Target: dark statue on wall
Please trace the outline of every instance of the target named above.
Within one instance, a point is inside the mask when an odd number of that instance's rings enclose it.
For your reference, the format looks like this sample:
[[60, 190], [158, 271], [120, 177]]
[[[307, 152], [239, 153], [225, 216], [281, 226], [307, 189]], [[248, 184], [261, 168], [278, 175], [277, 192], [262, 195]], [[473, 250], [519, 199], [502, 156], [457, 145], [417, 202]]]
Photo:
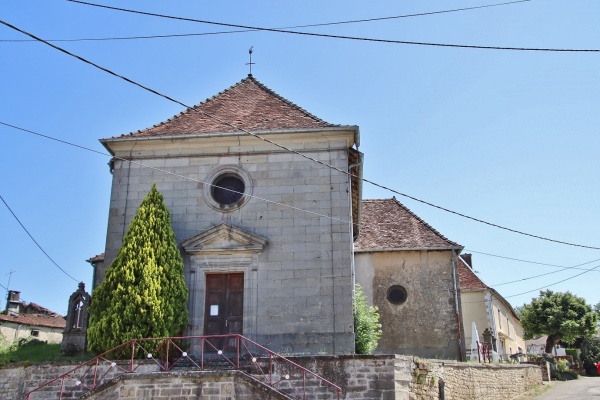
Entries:
[[85, 284], [80, 281], [78, 289], [69, 298], [68, 312], [66, 318], [66, 325], [63, 334], [63, 338], [61, 346], [61, 353], [67, 355], [81, 352], [85, 352], [87, 348], [87, 332], [89, 317], [88, 309], [90, 304], [91, 298], [89, 294], [85, 291]]

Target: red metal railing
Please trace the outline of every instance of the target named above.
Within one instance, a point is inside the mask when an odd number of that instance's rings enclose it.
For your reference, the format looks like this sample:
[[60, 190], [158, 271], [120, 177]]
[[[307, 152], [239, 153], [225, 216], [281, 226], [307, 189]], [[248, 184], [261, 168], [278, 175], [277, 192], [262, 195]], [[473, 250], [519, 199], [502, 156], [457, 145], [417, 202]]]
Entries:
[[26, 399], [34, 400], [39, 393], [40, 397], [47, 398], [48, 392], [57, 392], [57, 399], [78, 397], [123, 374], [134, 373], [141, 369], [146, 370], [148, 366], [156, 368], [160, 371], [170, 371], [174, 368], [182, 368], [202, 371], [223, 369], [238, 370], [250, 375], [271, 387], [295, 399], [307, 400], [307, 390], [320, 399], [333, 397], [339, 400], [341, 393], [340, 387], [288, 359], [241, 335], [216, 335], [183, 337], [134, 339], [120, 345], [49, 381], [26, 394]]

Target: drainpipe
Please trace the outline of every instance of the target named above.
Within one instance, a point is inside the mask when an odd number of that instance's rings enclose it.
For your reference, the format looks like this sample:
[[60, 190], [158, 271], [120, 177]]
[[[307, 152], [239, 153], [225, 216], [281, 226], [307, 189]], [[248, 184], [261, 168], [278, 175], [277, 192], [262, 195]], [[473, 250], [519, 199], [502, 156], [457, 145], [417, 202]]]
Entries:
[[[363, 166], [363, 159], [362, 154], [358, 152], [359, 161], [358, 163], [350, 164], [348, 168], [348, 185], [350, 194], [349, 199], [350, 206], [349, 209], [349, 232], [352, 243], [351, 266], [352, 292], [352, 297], [354, 300], [355, 294], [356, 279], [355, 274], [354, 247], [354, 223], [353, 219], [352, 194], [352, 169], [359, 166]], [[362, 179], [359, 179], [358, 184], [358, 191], [361, 192], [362, 190]], [[360, 211], [361, 204], [361, 196], [359, 196], [359, 201], [357, 206]]]
[[458, 341], [459, 357], [461, 362], [464, 361], [463, 356], [463, 348], [462, 341], [463, 339], [461, 334], [462, 326], [461, 318], [459, 310], [458, 287], [457, 269], [457, 265], [456, 261], [457, 255], [454, 249], [452, 249], [452, 270], [454, 290], [454, 296], [456, 312], [456, 316], [458, 332]]

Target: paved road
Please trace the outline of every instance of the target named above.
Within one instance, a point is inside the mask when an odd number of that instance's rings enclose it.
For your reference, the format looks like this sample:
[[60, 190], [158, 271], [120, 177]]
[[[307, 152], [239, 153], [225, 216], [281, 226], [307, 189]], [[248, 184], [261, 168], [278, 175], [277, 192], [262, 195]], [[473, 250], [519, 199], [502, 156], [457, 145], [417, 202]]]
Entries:
[[580, 377], [579, 379], [570, 381], [560, 382], [555, 382], [552, 388], [540, 396], [534, 398], [534, 400], [600, 400], [600, 377]]

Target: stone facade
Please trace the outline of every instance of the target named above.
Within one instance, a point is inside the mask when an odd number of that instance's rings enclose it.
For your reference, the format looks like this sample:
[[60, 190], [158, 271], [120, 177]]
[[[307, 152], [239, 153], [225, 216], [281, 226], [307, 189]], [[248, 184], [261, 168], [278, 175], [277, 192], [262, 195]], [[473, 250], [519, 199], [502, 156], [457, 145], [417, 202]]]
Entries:
[[[361, 283], [365, 294], [371, 303], [378, 307], [381, 319], [383, 335], [375, 352], [386, 354], [392, 353], [449, 359], [461, 359], [460, 328], [457, 322], [457, 314], [452, 263], [453, 253], [449, 251], [395, 251], [370, 253], [366, 252], [356, 253], [357, 282]], [[393, 285], [402, 285], [406, 290], [406, 301], [401, 304], [393, 304], [388, 300], [387, 292]]]
[[[341, 354], [354, 352], [352, 304], [353, 280], [352, 224], [349, 220], [353, 194], [346, 172], [358, 138], [358, 128], [354, 126], [334, 126], [320, 120], [274, 94], [251, 77], [199, 106], [204, 107], [235, 99], [235, 106], [241, 109], [248, 100], [261, 102], [261, 108], [272, 108], [271, 121], [297, 119], [289, 126], [259, 132], [262, 137], [339, 169], [339, 171], [284, 150], [245, 133], [222, 127], [226, 132], [181, 132], [204, 115], [189, 110], [169, 121], [141, 133], [101, 140], [115, 157], [112, 162], [113, 182], [104, 262], [97, 264], [94, 279], [95, 287], [102, 282], [105, 270], [116, 256], [127, 228], [140, 203], [154, 182], [163, 195], [171, 215], [172, 225], [184, 259], [186, 280], [190, 291], [189, 304], [190, 320], [186, 335], [206, 335], [208, 317], [219, 317], [222, 311], [217, 304], [207, 303], [207, 274], [243, 274], [243, 299], [240, 303], [235, 331], [228, 319], [220, 333], [240, 333], [277, 352], [288, 354], [316, 353]], [[232, 176], [244, 182], [243, 197], [234, 204], [219, 204], [214, 195], [215, 182], [223, 176]], [[190, 121], [183, 128], [176, 124], [189, 116]], [[248, 114], [245, 118], [254, 119], [256, 114]], [[231, 107], [219, 112], [231, 113]], [[205, 125], [199, 124], [197, 130], [205, 129]], [[310, 127], [303, 127], [307, 119]]]

